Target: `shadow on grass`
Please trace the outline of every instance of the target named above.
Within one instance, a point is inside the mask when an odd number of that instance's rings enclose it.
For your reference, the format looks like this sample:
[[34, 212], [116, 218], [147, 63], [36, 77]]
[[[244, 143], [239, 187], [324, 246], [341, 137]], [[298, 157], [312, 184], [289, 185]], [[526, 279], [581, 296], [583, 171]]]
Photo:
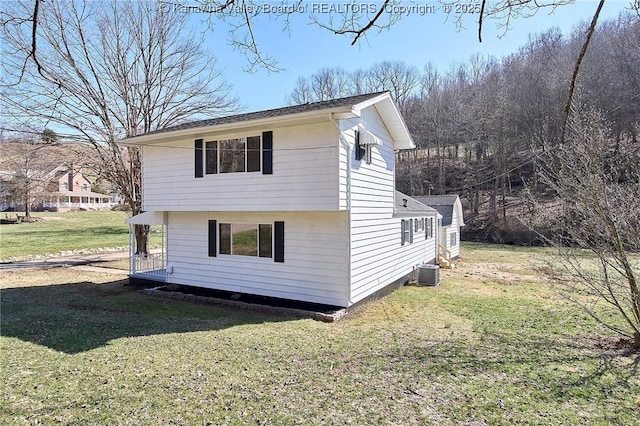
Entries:
[[561, 400], [569, 395], [574, 398], [585, 399], [606, 399], [611, 392], [635, 392], [638, 388], [638, 367], [640, 363], [640, 354], [629, 350], [609, 351], [594, 349], [590, 345], [551, 336], [531, 335], [516, 339], [513, 335], [493, 332], [472, 345], [463, 340], [453, 340], [425, 346], [413, 345], [402, 348], [402, 352], [394, 354], [393, 364], [408, 364], [407, 370], [417, 371], [422, 370], [435, 380], [444, 373], [458, 378], [471, 377], [485, 377], [489, 380], [505, 380], [506, 386], [522, 387], [531, 392]]
[[282, 321], [287, 319], [248, 311], [242, 311], [220, 307], [150, 298], [141, 294], [124, 280], [101, 284], [88, 282], [2, 289], [0, 309], [1, 335], [48, 347], [64, 353], [72, 354], [90, 350], [107, 345], [112, 340], [120, 338], [176, 333], [218, 330], [245, 324]]

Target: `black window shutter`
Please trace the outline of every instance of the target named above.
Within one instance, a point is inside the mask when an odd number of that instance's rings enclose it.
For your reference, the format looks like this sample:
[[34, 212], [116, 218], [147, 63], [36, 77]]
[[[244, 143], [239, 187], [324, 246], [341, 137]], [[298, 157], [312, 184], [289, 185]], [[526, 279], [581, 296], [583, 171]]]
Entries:
[[284, 262], [284, 239], [285, 235], [284, 226], [285, 225], [283, 221], [276, 221], [274, 224], [274, 262]]
[[204, 161], [203, 152], [203, 139], [195, 139], [195, 158], [194, 156], [195, 163], [195, 178], [203, 178], [203, 165]]
[[273, 131], [267, 131], [262, 133], [262, 147], [263, 151], [262, 164], [262, 174], [273, 174]]
[[366, 148], [361, 145], [360, 142], [360, 131], [356, 129], [355, 136], [355, 159], [359, 161], [363, 159], [365, 157], [366, 153]]
[[208, 220], [208, 257], [216, 257], [217, 253], [217, 220]]
[[401, 245], [404, 245], [406, 241], [405, 240], [405, 220], [401, 220]]

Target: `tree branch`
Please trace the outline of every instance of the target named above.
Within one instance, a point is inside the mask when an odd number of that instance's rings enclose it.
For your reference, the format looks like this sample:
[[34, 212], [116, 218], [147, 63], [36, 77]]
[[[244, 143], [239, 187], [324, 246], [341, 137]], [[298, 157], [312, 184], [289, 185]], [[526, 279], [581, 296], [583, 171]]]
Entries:
[[482, 41], [482, 33], [483, 17], [485, 8], [486, 0], [482, 0], [481, 6], [479, 14], [478, 25], [478, 39], [481, 44]]
[[587, 37], [582, 47], [574, 68], [569, 90], [567, 101], [564, 110], [564, 117], [560, 139], [560, 143], [563, 143], [565, 139], [566, 130], [573, 101], [573, 97], [578, 76], [582, 62], [587, 50], [596, 27], [599, 15], [606, 0], [600, 0], [599, 4], [587, 30]]

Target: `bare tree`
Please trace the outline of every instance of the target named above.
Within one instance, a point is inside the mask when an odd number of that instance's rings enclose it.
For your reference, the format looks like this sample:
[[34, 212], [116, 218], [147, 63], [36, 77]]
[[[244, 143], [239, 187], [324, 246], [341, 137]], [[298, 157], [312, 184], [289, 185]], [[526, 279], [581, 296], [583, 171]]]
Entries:
[[44, 193], [52, 170], [61, 164], [56, 162], [56, 157], [51, 155], [47, 150], [51, 145], [44, 139], [52, 137], [52, 133], [46, 133], [41, 141], [29, 136], [23, 135], [9, 142], [3, 143], [2, 156], [2, 166], [3, 170], [1, 178], [5, 183], [5, 188], [13, 201], [20, 203], [27, 217], [31, 216], [32, 205], [40, 199]]
[[415, 92], [419, 88], [420, 78], [419, 72], [415, 67], [407, 65], [401, 62], [384, 61], [384, 62], [374, 64], [368, 71], [367, 76], [368, 86], [371, 92], [388, 90], [401, 109], [404, 110], [405, 106], [409, 99]]
[[640, 147], [628, 137], [616, 144], [613, 133], [600, 113], [584, 112], [573, 116], [569, 123], [566, 144], [554, 147], [543, 160], [542, 181], [551, 188], [560, 200], [562, 208], [558, 213], [555, 232], [546, 240], [558, 249], [558, 261], [551, 264], [547, 271], [552, 274], [555, 283], [564, 295], [584, 308], [586, 312], [606, 327], [632, 340], [634, 347], [640, 351], [640, 260], [637, 254], [640, 249]]
[[[184, 14], [166, 13], [153, 2], [120, 1], [116, 2], [75, 1], [71, 2], [53, 0], [45, 2], [36, 1], [35, 11], [31, 2], [7, 3], [3, 12], [3, 113], [15, 121], [18, 128], [54, 126], [60, 132], [92, 146], [97, 154], [97, 162], [92, 166], [100, 175], [113, 183], [136, 215], [141, 209], [140, 154], [136, 148], [124, 149], [117, 144], [118, 140], [158, 129], [205, 114], [213, 115], [232, 110], [236, 102], [229, 97], [229, 86], [223, 81], [213, 58], [203, 52], [194, 35], [188, 31]], [[145, 229], [137, 228], [139, 250], [145, 253], [147, 248]]]
[[287, 102], [292, 105], [300, 105], [310, 103], [314, 101], [315, 97], [311, 88], [306, 78], [302, 77], [299, 77], [291, 93], [287, 97]]
[[393, 62], [386, 61], [375, 64], [370, 69], [358, 69], [352, 72], [348, 72], [341, 68], [322, 68], [307, 78], [302, 77], [298, 79], [294, 88], [287, 98], [290, 104], [300, 104], [310, 102], [327, 100], [354, 95], [382, 91], [390, 91], [394, 99], [402, 107], [419, 88], [420, 75], [416, 68], [400, 62]]

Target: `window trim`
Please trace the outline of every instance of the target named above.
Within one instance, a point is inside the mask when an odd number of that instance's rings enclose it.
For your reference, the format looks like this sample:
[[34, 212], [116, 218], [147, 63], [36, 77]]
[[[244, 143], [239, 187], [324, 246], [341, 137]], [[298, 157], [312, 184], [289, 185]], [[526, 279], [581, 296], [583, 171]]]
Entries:
[[[259, 261], [264, 261], [269, 260], [275, 262], [284, 263], [284, 221], [265, 222], [223, 221], [209, 220], [209, 256], [212, 257], [219, 255], [224, 258], [242, 260], [253, 259]], [[255, 226], [256, 234], [256, 255], [233, 254], [233, 245], [234, 225], [251, 225]], [[269, 226], [271, 232], [270, 251], [269, 256], [261, 255], [261, 243], [260, 239], [262, 226]], [[223, 240], [228, 226], [228, 241]], [[223, 251], [223, 247], [228, 247], [228, 252]], [[210, 229], [213, 225], [217, 228], [214, 230]]]
[[[222, 256], [230, 256], [244, 258], [252, 258], [273, 259], [274, 245], [273, 230], [274, 226], [273, 223], [261, 223], [227, 222], [220, 222], [219, 224], [218, 241], [217, 241], [219, 248], [218, 253]], [[237, 231], [234, 231], [234, 226], [254, 226], [256, 234], [256, 255], [250, 255], [234, 253], [234, 235]], [[271, 227], [271, 251], [270, 256], [261, 256], [260, 226], [267, 226]], [[228, 240], [229, 253], [222, 253], [223, 242], [222, 240], [224, 232], [222, 228], [228, 226], [229, 226], [229, 242]], [[227, 245], [225, 241], [224, 245]]]
[[413, 218], [410, 219], [401, 219], [401, 245], [413, 243], [414, 229], [414, 220]]
[[[215, 143], [217, 147], [216, 152], [216, 173], [206, 173], [209, 174], [217, 174], [250, 173], [258, 173], [262, 172], [263, 154], [262, 135], [244, 135], [246, 136], [232, 137], [221, 139], [206, 141], [206, 144], [211, 143]], [[222, 142], [237, 142], [239, 141], [243, 142], [244, 146], [243, 153], [243, 171], [223, 171], [222, 166]], [[259, 147], [258, 148], [259, 156], [257, 164], [258, 169], [249, 171], [249, 140], [252, 138], [258, 138], [259, 142], [258, 141]]]
[[[214, 175], [252, 173], [272, 174], [272, 131], [264, 131], [266, 132], [236, 133], [217, 138], [199, 139], [195, 139], [195, 176], [196, 178]], [[243, 171], [222, 171], [221, 162], [221, 141], [244, 141], [244, 162]], [[253, 158], [255, 162], [251, 171], [248, 171], [250, 163], [249, 146], [251, 138], [258, 138], [258, 150], [259, 156], [257, 159]], [[211, 171], [207, 169], [207, 158], [210, 151], [215, 151], [216, 160], [215, 163], [215, 171]], [[215, 145], [215, 148], [206, 149], [208, 145]]]

